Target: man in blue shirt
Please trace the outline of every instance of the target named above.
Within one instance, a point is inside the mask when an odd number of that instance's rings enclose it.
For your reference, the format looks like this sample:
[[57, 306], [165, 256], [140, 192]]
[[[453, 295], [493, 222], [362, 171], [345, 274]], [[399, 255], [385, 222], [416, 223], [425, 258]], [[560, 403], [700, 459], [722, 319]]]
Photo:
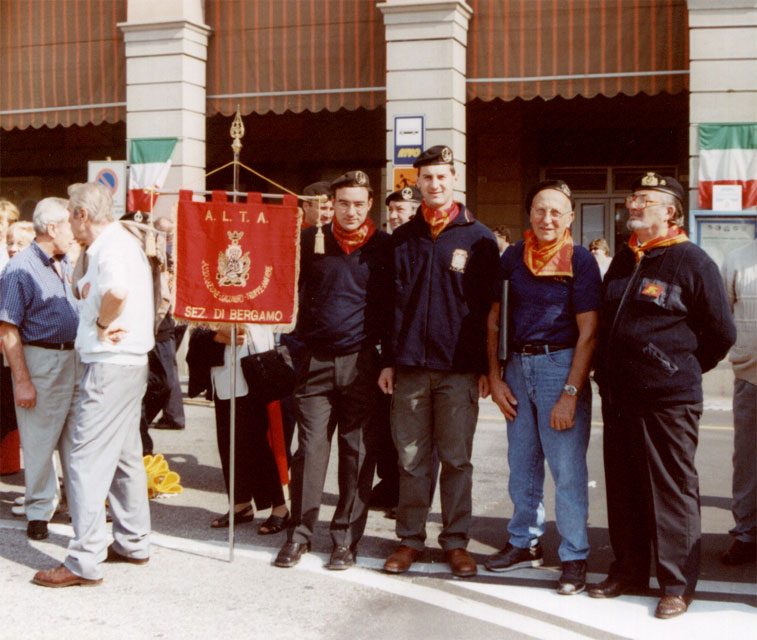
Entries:
[[538, 183], [530, 192], [525, 203], [531, 225], [520, 242], [506, 250], [501, 260], [501, 280], [509, 280], [509, 352], [503, 381], [498, 353], [500, 302], [492, 305], [488, 328], [489, 383], [493, 399], [507, 419], [509, 486], [514, 512], [508, 527], [511, 539], [503, 549], [486, 560], [486, 568], [492, 571], [506, 571], [526, 566], [539, 566], [544, 562], [540, 541], [546, 527], [543, 501], [544, 463], [546, 458], [555, 483], [556, 521], [562, 540], [558, 551], [563, 567], [557, 593], [568, 596], [584, 591], [589, 544], [587, 532], [588, 502], [586, 453], [590, 436], [591, 394], [588, 377], [595, 342], [602, 293], [598, 265], [587, 249], [573, 243], [569, 228], [574, 216], [570, 188], [560, 179]]
[[48, 537], [47, 524], [56, 509], [58, 479], [52, 460], [54, 449], [59, 449], [65, 473], [67, 472], [73, 416], [72, 405], [78, 378], [78, 363], [74, 346], [79, 315], [70, 285], [72, 269], [65, 254], [73, 241], [66, 199], [46, 198], [37, 203], [33, 216], [36, 239], [32, 245], [15, 256], [6, 269], [0, 282], [0, 334], [13, 379], [18, 427], [24, 455], [25, 477], [25, 509], [28, 522], [27, 536], [38, 540]]

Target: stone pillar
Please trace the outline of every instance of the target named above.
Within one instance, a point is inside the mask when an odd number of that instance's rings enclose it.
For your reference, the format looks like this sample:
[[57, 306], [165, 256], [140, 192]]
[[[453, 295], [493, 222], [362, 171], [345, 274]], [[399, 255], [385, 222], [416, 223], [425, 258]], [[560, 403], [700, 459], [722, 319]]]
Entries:
[[698, 209], [698, 172], [699, 166], [698, 123], [724, 123], [757, 122], [757, 0], [688, 0], [690, 44], [690, 208]]
[[442, 143], [450, 146], [454, 152], [456, 173], [459, 179], [456, 191], [456, 199], [465, 202], [466, 126], [466, 67], [467, 33], [472, 10], [464, 0], [388, 0], [378, 5], [383, 13], [386, 33], [386, 93], [387, 189], [391, 190], [393, 183], [392, 169], [394, 135], [393, 128], [395, 115], [425, 115], [425, 148]]
[[[156, 137], [177, 137], [178, 141], [172, 157], [173, 163], [164, 188], [172, 190], [183, 188], [205, 190], [206, 81], [207, 42], [211, 30], [204, 22], [202, 0], [127, 0], [127, 22], [118, 25], [124, 34], [126, 65], [126, 88], [127, 110], [126, 122], [127, 150], [130, 139]], [[168, 215], [177, 197], [164, 195], [157, 200], [156, 216]]]

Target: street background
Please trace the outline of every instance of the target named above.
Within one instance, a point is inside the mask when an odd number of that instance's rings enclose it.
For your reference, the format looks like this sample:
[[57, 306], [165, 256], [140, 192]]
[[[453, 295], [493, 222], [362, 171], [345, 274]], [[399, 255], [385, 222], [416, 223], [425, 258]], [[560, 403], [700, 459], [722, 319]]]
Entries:
[[[23, 473], [0, 477], [0, 640], [15, 638], [226, 638], [251, 637], [276, 639], [401, 638], [642, 638], [704, 638], [753, 637], [757, 626], [757, 581], [754, 564], [733, 568], [722, 566], [716, 557], [729, 543], [733, 432], [730, 404], [730, 365], [723, 363], [707, 380], [698, 454], [703, 522], [702, 571], [696, 600], [685, 616], [663, 622], [652, 617], [659, 593], [607, 601], [589, 599], [585, 593], [574, 597], [559, 597], [554, 590], [559, 573], [553, 490], [548, 474], [545, 496], [549, 525], [543, 539], [545, 567], [500, 574], [488, 573], [480, 563], [478, 577], [466, 580], [452, 578], [436, 540], [441, 524], [438, 490], [429, 520], [427, 550], [411, 573], [392, 577], [379, 571], [385, 558], [395, 548], [394, 521], [385, 518], [383, 511], [371, 511], [355, 569], [332, 573], [322, 568], [331, 550], [328, 526], [336, 501], [336, 438], [314, 547], [293, 570], [270, 566], [286, 535], [257, 536], [256, 529], [269, 513], [258, 514], [254, 523], [237, 526], [234, 562], [228, 563], [227, 530], [209, 529], [211, 520], [228, 509], [217, 450], [212, 406], [202, 401], [186, 401], [187, 426], [184, 431], [151, 430], [157, 453], [163, 453], [185, 488], [179, 496], [151, 500], [153, 536], [150, 563], [144, 566], [106, 564], [104, 583], [94, 588], [45, 589], [30, 583], [35, 571], [54, 567], [64, 559], [71, 529], [67, 516], [55, 515], [48, 540], [34, 543], [25, 537], [26, 520], [11, 516], [12, 501], [23, 492]], [[478, 562], [507, 543], [506, 525], [512, 509], [507, 493], [507, 449], [504, 419], [490, 400], [483, 400], [474, 445], [474, 516], [469, 549]], [[612, 558], [607, 529], [599, 399], [595, 392], [589, 453], [590, 537], [592, 551], [589, 561], [590, 582], [602, 580]]]

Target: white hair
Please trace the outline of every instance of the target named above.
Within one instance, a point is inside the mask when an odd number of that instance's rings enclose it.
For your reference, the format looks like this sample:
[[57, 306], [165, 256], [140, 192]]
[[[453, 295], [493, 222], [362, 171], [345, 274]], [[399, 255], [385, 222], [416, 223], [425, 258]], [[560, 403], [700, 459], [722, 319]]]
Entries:
[[59, 224], [68, 220], [69, 214], [67, 209], [68, 203], [66, 199], [55, 197], [48, 197], [39, 201], [36, 206], [33, 215], [33, 224], [34, 232], [38, 235], [47, 234], [47, 226], [50, 224]]
[[89, 182], [87, 183], [79, 183], [69, 186], [68, 191], [70, 199], [70, 208], [73, 213], [78, 209], [86, 209], [90, 216], [90, 220], [96, 224], [105, 224], [113, 221], [113, 200], [112, 195], [109, 189], [103, 185], [98, 183]]

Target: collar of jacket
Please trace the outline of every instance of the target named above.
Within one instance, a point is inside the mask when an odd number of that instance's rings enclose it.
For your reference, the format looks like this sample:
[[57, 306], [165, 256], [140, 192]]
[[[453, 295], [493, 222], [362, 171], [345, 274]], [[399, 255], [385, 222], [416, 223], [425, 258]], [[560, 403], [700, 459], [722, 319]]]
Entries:
[[[459, 214], [443, 229], [439, 235], [443, 234], [452, 227], [457, 226], [469, 225], [475, 222], [475, 219], [470, 211], [464, 204], [457, 202], [460, 209]], [[430, 228], [422, 213], [419, 205], [414, 216], [408, 224], [414, 224], [421, 231], [431, 237], [431, 233]]]

